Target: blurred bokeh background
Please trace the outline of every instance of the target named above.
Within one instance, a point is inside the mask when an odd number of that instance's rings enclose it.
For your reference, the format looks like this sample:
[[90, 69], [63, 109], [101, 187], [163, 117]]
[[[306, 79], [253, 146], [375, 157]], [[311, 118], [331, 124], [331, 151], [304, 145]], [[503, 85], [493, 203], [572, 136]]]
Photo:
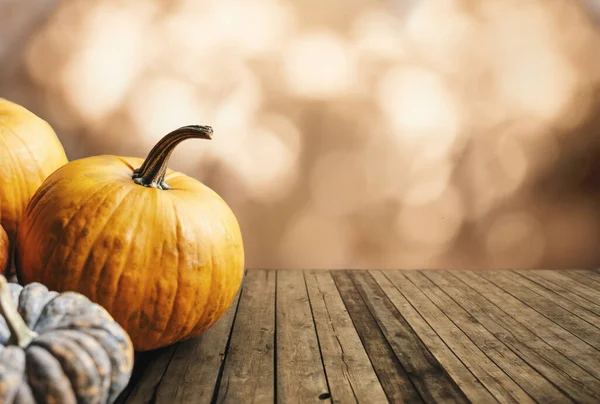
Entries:
[[168, 131], [187, 124], [205, 124], [215, 127], [214, 141], [187, 141], [173, 154], [170, 167], [197, 178], [216, 190], [231, 206], [241, 223], [249, 267], [286, 268], [564, 268], [600, 266], [600, 0], [301, 0], [106, 1], [92, 0], [0, 0], [0, 95], [25, 106], [52, 123], [71, 160], [100, 153], [144, 157], [155, 142]]

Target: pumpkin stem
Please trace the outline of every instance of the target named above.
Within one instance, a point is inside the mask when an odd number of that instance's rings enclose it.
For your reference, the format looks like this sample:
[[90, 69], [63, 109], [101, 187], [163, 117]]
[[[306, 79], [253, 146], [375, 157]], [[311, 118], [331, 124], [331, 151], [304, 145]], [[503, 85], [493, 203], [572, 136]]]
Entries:
[[132, 177], [135, 183], [145, 186], [166, 190], [170, 188], [164, 181], [167, 170], [167, 164], [171, 154], [176, 146], [182, 141], [191, 138], [208, 139], [212, 139], [213, 129], [209, 126], [190, 125], [182, 127], [171, 132], [162, 138], [151, 150], [141, 167], [135, 170]]
[[38, 334], [32, 330], [29, 329], [23, 319], [18, 312], [13, 303], [11, 294], [7, 280], [4, 276], [0, 275], [0, 313], [4, 318], [11, 333], [8, 344], [17, 345], [22, 348], [26, 348]]

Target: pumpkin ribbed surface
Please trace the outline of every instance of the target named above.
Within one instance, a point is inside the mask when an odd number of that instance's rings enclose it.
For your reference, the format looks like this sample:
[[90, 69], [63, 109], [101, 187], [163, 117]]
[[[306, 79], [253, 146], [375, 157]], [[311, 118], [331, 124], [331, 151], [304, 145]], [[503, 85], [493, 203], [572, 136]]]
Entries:
[[214, 191], [186, 175], [168, 170], [162, 182], [168, 184], [168, 191], [151, 186], [141, 186], [132, 180], [135, 168], [142, 166], [142, 159], [111, 156], [97, 156], [71, 162], [49, 177], [34, 196], [25, 214], [19, 233], [18, 269], [21, 280], [26, 283], [38, 281], [57, 291], [75, 290], [105, 307], [130, 335], [137, 350], [154, 349], [198, 334], [213, 325], [225, 312], [233, 300], [242, 280], [244, 267], [244, 257], [241, 233], [236, 219], [229, 207]]
[[4, 99], [0, 98], [0, 223], [8, 234], [11, 243], [15, 241], [17, 229], [24, 211], [31, 197], [44, 180], [59, 167], [67, 163], [67, 159], [64, 150], [55, 133], [48, 123], [23, 107]]

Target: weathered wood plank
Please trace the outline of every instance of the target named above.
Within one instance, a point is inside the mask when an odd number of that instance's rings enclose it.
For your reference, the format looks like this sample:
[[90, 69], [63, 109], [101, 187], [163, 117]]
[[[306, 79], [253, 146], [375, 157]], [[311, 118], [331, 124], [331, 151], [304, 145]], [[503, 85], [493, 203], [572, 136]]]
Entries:
[[453, 271], [452, 274], [500, 308], [516, 321], [574, 362], [596, 378], [600, 378], [600, 369], [598, 365], [600, 361], [600, 352], [563, 328], [495, 285], [473, 271]]
[[585, 290], [592, 289], [591, 293], [597, 298], [600, 298], [600, 277], [593, 275], [598, 273], [591, 271], [586, 275], [577, 270], [566, 270], [564, 271], [560, 271], [560, 275], [570, 278], [575, 281], [583, 285]]
[[183, 403], [210, 403], [214, 393], [218, 377], [222, 366], [227, 344], [237, 308], [239, 292], [230, 308], [217, 324], [199, 336], [182, 342], [177, 345], [175, 352], [157, 390], [156, 396], [158, 402]]
[[385, 294], [370, 274], [364, 271], [354, 271], [350, 273], [356, 287], [399, 360], [406, 373], [425, 402], [467, 403], [466, 397], [419, 338], [415, 332]]
[[594, 303], [589, 300], [582, 297], [568, 289], [567, 288], [551, 282], [542, 276], [540, 276], [540, 270], [517, 270], [516, 273], [559, 295], [573, 302], [597, 315], [600, 315], [600, 305]]
[[[235, 305], [217, 325], [199, 337], [154, 352], [137, 354], [135, 376], [118, 403], [187, 402], [290, 402], [327, 401], [331, 392], [331, 402], [449, 402], [453, 401], [490, 402], [567, 402], [600, 403], [600, 270], [551, 271], [532, 270], [475, 272], [471, 271], [334, 271], [248, 271], [235, 322]], [[220, 358], [227, 348], [225, 362]]]
[[445, 292], [420, 271], [405, 272], [406, 277], [416, 285], [457, 327], [461, 329], [476, 346], [537, 402], [556, 403], [568, 401], [568, 399], [545, 378], [483, 326], [473, 315], [458, 304]]
[[387, 401], [386, 397], [360, 339], [338, 291], [329, 271], [306, 271], [305, 276], [310, 301], [329, 385], [333, 402], [346, 403], [356, 402], [367, 403], [383, 403]]
[[127, 386], [116, 399], [115, 404], [122, 404], [128, 402], [133, 392], [137, 387], [142, 378], [143, 374], [147, 371], [150, 361], [154, 360], [160, 352], [160, 350], [155, 351], [145, 352], [135, 352], [134, 359], [134, 366], [131, 377]]
[[423, 318], [404, 296], [390, 281], [381, 271], [370, 271], [371, 274], [385, 293], [415, 331], [430, 351], [442, 365], [448, 373], [456, 382], [470, 401], [475, 403], [495, 401], [490, 393], [443, 341], [436, 332]]
[[596, 289], [600, 288], [600, 269], [588, 269], [586, 270], [572, 270], [573, 273], [575, 273], [588, 280], [592, 280], [594, 283], [594, 288]]
[[164, 374], [166, 371], [176, 349], [176, 345], [172, 345], [152, 352], [136, 353], [136, 361], [135, 365], [138, 369], [142, 365], [141, 375], [138, 380], [132, 383], [133, 386], [126, 400], [127, 403], [136, 404], [144, 404], [154, 402], [156, 392]]
[[276, 315], [276, 359], [277, 401], [285, 403], [293, 403], [316, 402], [330, 397], [321, 357], [316, 331], [302, 271], [289, 271], [279, 270], [277, 274]]
[[519, 323], [500, 308], [453, 275], [451, 271], [424, 271], [426, 276], [452, 298], [490, 332], [517, 354], [571, 398], [582, 403], [593, 403], [600, 402], [600, 380], [596, 379], [568, 358], [556, 350]]
[[506, 292], [541, 314], [567, 330], [595, 348], [600, 350], [600, 340], [598, 332], [598, 328], [576, 316], [553, 301], [544, 296], [533, 293], [530, 289], [515, 281], [509, 278], [506, 271], [479, 271], [479, 275], [499, 287]]
[[[557, 293], [542, 286], [517, 272], [506, 271], [502, 274], [508, 279], [524, 286], [534, 293], [540, 296], [543, 300], [547, 299], [595, 327], [597, 332], [600, 332], [600, 316], [597, 315], [592, 311], [579, 305]], [[532, 299], [538, 299], [539, 297], [532, 297]], [[594, 304], [590, 302], [589, 306], [593, 306]]]
[[600, 306], [600, 289], [598, 288], [590, 287], [583, 283], [577, 281], [563, 274], [563, 273], [570, 272], [570, 270], [561, 271], [541, 270], [536, 271], [536, 275], [545, 279], [562, 287], [567, 288], [572, 292]]
[[472, 372], [487, 388], [499, 402], [533, 403], [531, 397], [477, 347], [433, 302], [406, 277], [404, 272], [396, 271], [390, 271], [385, 274], [440, 336], [444, 341]]
[[260, 403], [273, 402], [275, 398], [275, 366], [274, 343], [275, 321], [275, 281], [276, 273], [272, 270], [247, 270], [242, 292], [225, 362], [221, 381], [217, 395], [216, 403], [233, 402], [251, 402]]
[[379, 328], [376, 322], [349, 276], [345, 271], [332, 271], [332, 276], [355, 327], [371, 361], [388, 399], [392, 402], [416, 403], [423, 402]]

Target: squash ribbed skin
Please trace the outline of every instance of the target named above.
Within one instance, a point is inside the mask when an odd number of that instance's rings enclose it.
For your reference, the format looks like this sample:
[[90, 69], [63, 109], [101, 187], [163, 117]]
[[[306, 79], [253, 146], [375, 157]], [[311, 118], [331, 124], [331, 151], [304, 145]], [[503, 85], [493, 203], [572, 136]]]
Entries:
[[0, 403], [85, 403], [90, 404], [113, 403], [129, 382], [133, 366], [134, 354], [132, 342], [126, 333], [111, 317], [106, 310], [80, 294], [71, 292], [59, 294], [38, 283], [32, 283], [24, 287], [12, 283], [4, 285], [10, 289], [9, 299], [27, 327], [37, 334], [26, 347], [10, 344], [11, 331], [4, 317], [0, 314]]

